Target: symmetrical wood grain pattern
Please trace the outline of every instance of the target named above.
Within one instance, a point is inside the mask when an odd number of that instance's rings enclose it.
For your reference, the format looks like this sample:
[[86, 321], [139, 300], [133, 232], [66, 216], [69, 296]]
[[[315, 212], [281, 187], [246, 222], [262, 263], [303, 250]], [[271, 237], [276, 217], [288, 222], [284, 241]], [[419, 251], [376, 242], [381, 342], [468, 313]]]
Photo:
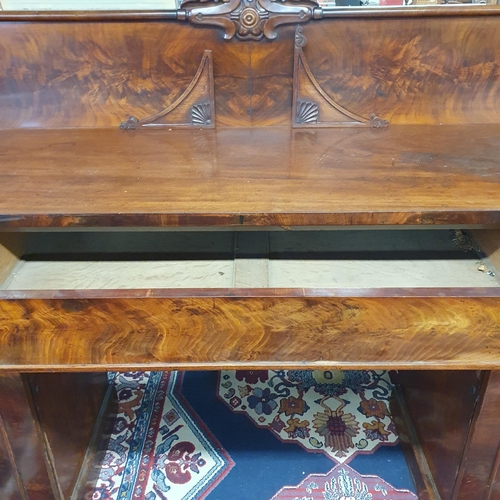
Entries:
[[384, 19], [343, 19], [307, 24], [302, 31], [309, 42], [303, 49], [312, 73], [323, 90], [342, 107], [359, 116], [368, 117], [375, 112], [391, 124], [448, 124], [499, 123], [500, 109], [496, 104], [500, 88], [500, 70], [498, 65], [500, 41], [497, 19], [493, 17], [478, 19], [456, 17], [444, 20], [437, 18], [402, 18], [391, 22]]
[[[393, 367], [487, 368], [500, 366], [500, 289], [452, 291], [441, 290], [421, 291], [386, 290], [383, 297], [367, 296], [371, 293], [349, 290], [335, 294], [330, 291], [302, 291], [241, 289], [234, 291], [185, 290], [182, 294], [167, 291], [85, 292], [52, 292], [52, 298], [1, 299], [0, 304], [0, 364], [3, 369], [34, 370], [97, 370], [146, 366], [152, 369], [215, 369], [232, 366], [247, 367], [342, 367], [346, 368]], [[36, 296], [38, 292], [28, 293], [2, 292], [2, 296]]]
[[[22, 14], [5, 14], [0, 31], [0, 128], [33, 127], [37, 128], [92, 127], [117, 127], [129, 116], [144, 118], [169, 108], [188, 88], [205, 50], [213, 50], [217, 126], [255, 126], [290, 125], [292, 120], [292, 78], [294, 35], [293, 26], [280, 27], [278, 40], [241, 42], [237, 40], [222, 41], [222, 32], [216, 27], [195, 27], [175, 22], [161, 23], [153, 13], [146, 20], [133, 22], [111, 22], [114, 15], [102, 15], [103, 22], [84, 23], [93, 16], [72, 14], [63, 22], [41, 16], [42, 21], [32, 23], [14, 22], [6, 19], [22, 20]], [[396, 22], [382, 18], [364, 19], [329, 19], [307, 24], [303, 31], [309, 42], [303, 50], [313, 77], [329, 99], [354, 116], [369, 119], [374, 113], [393, 124], [448, 124], [499, 123], [500, 112], [495, 104], [500, 85], [498, 65], [500, 41], [496, 12], [486, 9], [475, 16], [455, 16], [444, 21], [438, 17], [416, 18], [405, 14]], [[140, 15], [123, 13], [122, 19], [142, 19]], [[339, 120], [326, 116], [327, 123]], [[447, 8], [457, 14], [463, 11]]]
[[82, 226], [248, 226], [365, 225], [500, 224], [500, 170], [496, 167], [500, 154], [500, 126], [449, 127], [391, 127], [386, 129], [290, 130], [282, 128], [156, 131], [144, 130], [137, 134], [119, 130], [5, 131], [0, 133], [3, 150], [0, 166], [0, 227]]
[[51, 460], [44, 443], [29, 390], [25, 387], [23, 376], [18, 373], [8, 374], [3, 373], [0, 377], [0, 441], [3, 441], [3, 448], [10, 460], [11, 475], [0, 479], [0, 483], [5, 481], [0, 488], [2, 495], [2, 500], [63, 500], [62, 493], [59, 488]]

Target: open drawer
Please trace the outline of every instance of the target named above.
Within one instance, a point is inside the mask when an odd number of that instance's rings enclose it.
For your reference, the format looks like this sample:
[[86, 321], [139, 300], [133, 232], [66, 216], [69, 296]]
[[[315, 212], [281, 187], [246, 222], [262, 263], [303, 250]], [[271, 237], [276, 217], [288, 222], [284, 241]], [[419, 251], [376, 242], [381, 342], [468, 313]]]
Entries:
[[0, 306], [0, 362], [4, 369], [27, 370], [59, 370], [120, 369], [137, 367], [190, 369], [234, 367], [286, 367], [401, 368], [416, 367], [489, 369], [500, 367], [500, 286], [494, 271], [500, 239], [496, 230], [481, 230], [474, 232], [475, 241], [454, 230], [424, 230], [250, 231], [149, 232], [137, 231], [70, 231], [1, 233]]

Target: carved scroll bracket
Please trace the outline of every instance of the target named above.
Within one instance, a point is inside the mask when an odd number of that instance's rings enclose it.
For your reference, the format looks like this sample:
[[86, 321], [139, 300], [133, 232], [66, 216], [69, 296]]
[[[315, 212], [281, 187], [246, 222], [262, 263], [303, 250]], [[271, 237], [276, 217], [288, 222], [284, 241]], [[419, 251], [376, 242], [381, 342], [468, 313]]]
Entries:
[[307, 40], [303, 33], [301, 26], [297, 26], [295, 33], [295, 44], [292, 111], [292, 127], [296, 128], [319, 127], [359, 127], [384, 128], [388, 126], [388, 121], [373, 114], [368, 118], [359, 115], [342, 106], [328, 95], [315, 78], [306, 59], [303, 48], [307, 45]]
[[204, 128], [215, 128], [215, 120], [213, 65], [212, 51], [205, 51], [197, 71], [186, 90], [171, 104], [166, 108], [154, 114], [141, 119], [131, 116], [120, 124], [120, 129], [125, 130], [134, 130], [139, 128], [148, 127], [166, 128], [175, 127], [187, 128], [191, 127]]
[[193, 24], [220, 27], [225, 30], [224, 38], [229, 40], [235, 37], [241, 40], [259, 40], [265, 37], [271, 41], [277, 38], [276, 27], [285, 24], [293, 24], [306, 22], [312, 19], [320, 19], [324, 13], [316, 1], [312, 0], [184, 0], [180, 8], [184, 11], [183, 16]]

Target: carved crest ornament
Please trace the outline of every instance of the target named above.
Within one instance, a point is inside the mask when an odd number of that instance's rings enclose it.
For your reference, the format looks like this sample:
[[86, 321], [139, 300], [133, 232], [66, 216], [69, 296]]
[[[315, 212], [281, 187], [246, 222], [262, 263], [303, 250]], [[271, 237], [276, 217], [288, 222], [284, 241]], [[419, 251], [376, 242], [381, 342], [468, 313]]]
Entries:
[[196, 25], [218, 26], [224, 30], [224, 39], [231, 39], [235, 37], [241, 40], [259, 40], [263, 38], [273, 40], [277, 38], [276, 28], [281, 25], [307, 22], [312, 19], [320, 19], [323, 15], [323, 11], [317, 2], [309, 0], [184, 0], [181, 5], [181, 10], [177, 12], [179, 20], [183, 18]]

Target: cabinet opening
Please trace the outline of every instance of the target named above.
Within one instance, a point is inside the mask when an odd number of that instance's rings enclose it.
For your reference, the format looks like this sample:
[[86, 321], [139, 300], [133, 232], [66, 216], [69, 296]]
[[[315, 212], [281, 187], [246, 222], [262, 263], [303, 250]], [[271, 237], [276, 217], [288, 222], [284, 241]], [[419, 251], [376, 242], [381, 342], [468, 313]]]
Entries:
[[0, 234], [0, 290], [58, 290], [188, 288], [418, 288], [499, 287], [493, 266], [474, 241], [460, 231], [448, 230], [310, 230], [306, 231], [184, 232], [41, 232]]

